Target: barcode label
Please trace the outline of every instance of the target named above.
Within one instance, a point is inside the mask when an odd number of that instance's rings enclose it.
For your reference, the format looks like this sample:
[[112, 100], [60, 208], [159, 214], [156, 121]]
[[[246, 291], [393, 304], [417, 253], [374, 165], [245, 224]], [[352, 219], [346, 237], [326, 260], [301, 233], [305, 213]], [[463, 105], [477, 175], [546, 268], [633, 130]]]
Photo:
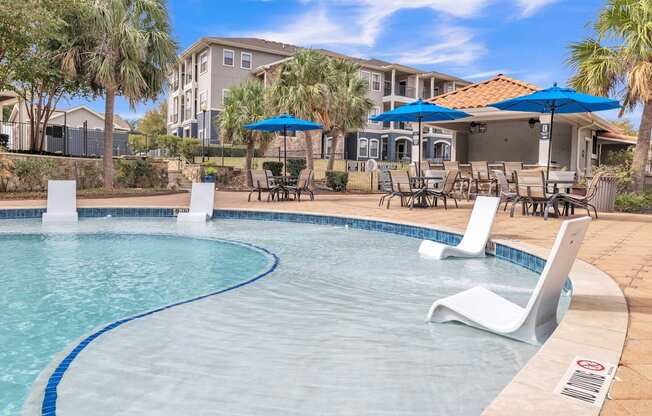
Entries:
[[561, 396], [585, 403], [598, 407], [601, 407], [604, 401], [615, 372], [615, 366], [611, 364], [595, 360], [578, 357], [576, 357], [571, 364], [560, 382], [554, 391]]

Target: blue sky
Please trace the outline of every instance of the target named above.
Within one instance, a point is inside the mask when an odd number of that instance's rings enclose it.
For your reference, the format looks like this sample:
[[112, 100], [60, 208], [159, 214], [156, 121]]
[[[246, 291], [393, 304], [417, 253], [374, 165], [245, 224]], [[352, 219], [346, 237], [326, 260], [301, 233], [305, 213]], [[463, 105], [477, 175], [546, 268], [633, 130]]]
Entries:
[[[480, 81], [501, 73], [542, 86], [548, 86], [555, 82], [565, 84], [573, 72], [566, 63], [569, 43], [580, 40], [591, 33], [589, 22], [597, 15], [606, 0], [228, 0], [168, 0], [175, 36], [181, 50], [203, 36], [252, 36], [310, 47], [321, 47], [360, 57], [372, 57], [452, 74], [473, 81]], [[148, 103], [131, 110], [126, 100], [118, 99], [115, 112], [128, 119], [138, 118], [154, 104]], [[95, 109], [103, 112], [103, 101], [97, 100], [89, 104]], [[604, 113], [606, 118], [616, 118], [616, 113]], [[79, 100], [70, 100], [69, 105], [79, 104]], [[638, 114], [631, 114], [633, 121], [637, 122]]]

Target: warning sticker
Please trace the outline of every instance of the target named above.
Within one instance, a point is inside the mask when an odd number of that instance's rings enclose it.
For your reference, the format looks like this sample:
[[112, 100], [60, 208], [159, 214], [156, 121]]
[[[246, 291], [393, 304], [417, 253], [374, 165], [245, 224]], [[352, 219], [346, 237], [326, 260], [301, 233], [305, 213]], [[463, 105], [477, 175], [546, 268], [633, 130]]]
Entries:
[[567, 370], [564, 376], [555, 389], [554, 393], [561, 395], [568, 398], [598, 407], [602, 406], [615, 373], [616, 365], [582, 357], [576, 357]]

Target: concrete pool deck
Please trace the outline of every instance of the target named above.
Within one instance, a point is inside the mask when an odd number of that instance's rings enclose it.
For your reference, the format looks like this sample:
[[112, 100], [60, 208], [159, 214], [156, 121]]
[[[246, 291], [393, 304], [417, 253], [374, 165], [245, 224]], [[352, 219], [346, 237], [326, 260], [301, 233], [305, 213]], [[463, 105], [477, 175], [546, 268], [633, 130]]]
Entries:
[[[625, 294], [629, 311], [629, 325], [625, 347], [622, 355], [618, 372], [602, 414], [613, 415], [636, 415], [652, 413], [652, 292], [652, 216], [625, 214], [601, 214], [600, 219], [592, 224], [580, 254], [581, 259], [605, 272], [614, 279]], [[316, 201], [273, 203], [257, 202], [246, 203], [246, 193], [220, 193], [216, 197], [216, 208], [236, 208], [260, 210], [285, 210], [349, 216], [361, 216], [393, 221], [407, 222], [461, 230], [465, 227], [471, 204], [464, 203], [457, 209], [444, 209], [410, 210], [396, 206], [389, 210], [377, 207], [378, 196], [369, 195], [318, 195]], [[544, 221], [540, 218], [520, 217], [511, 218], [501, 211], [497, 218], [493, 236], [494, 240], [504, 240], [513, 245], [515, 240], [540, 247], [550, 248], [560, 224], [559, 220]], [[188, 207], [189, 194], [159, 196], [79, 200], [79, 207]], [[45, 200], [32, 201], [0, 201], [0, 208], [44, 206]]]

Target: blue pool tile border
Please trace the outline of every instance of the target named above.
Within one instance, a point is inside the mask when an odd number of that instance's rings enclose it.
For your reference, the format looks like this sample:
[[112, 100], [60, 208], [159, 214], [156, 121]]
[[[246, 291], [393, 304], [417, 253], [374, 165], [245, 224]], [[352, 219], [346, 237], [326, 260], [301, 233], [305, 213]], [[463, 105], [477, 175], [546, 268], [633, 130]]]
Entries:
[[56, 416], [56, 408], [58, 395], [57, 390], [59, 384], [71, 364], [74, 360], [90, 343], [103, 334], [131, 321], [139, 319], [182, 305], [194, 302], [231, 291], [247, 285], [259, 280], [275, 271], [280, 262], [279, 256], [267, 249], [253, 244], [223, 239], [212, 239], [212, 241], [217, 241], [252, 248], [262, 252], [270, 256], [272, 260], [271, 265], [263, 272], [248, 280], [226, 288], [214, 292], [171, 304], [143, 313], [116, 321], [107, 325], [83, 339], [76, 347], [72, 349], [58, 365], [48, 379], [44, 392], [44, 396], [41, 407], [41, 416]]
[[[362, 219], [332, 216], [327, 215], [229, 209], [215, 209], [214, 218], [243, 220], [276, 221], [336, 226], [347, 226], [354, 229], [389, 233], [414, 238], [431, 240], [454, 246], [460, 242], [462, 236], [458, 234], [425, 227], [395, 223], [387, 221]], [[109, 216], [123, 218], [158, 218], [175, 217], [179, 212], [188, 210], [173, 208], [112, 208], [79, 208], [78, 213], [80, 218], [99, 218]], [[536, 273], [542, 273], [546, 261], [539, 257], [515, 248], [500, 244], [495, 244], [495, 250], [487, 253], [525, 268]], [[45, 211], [45, 208], [18, 208], [14, 209], [0, 209], [0, 219], [39, 219]]]

